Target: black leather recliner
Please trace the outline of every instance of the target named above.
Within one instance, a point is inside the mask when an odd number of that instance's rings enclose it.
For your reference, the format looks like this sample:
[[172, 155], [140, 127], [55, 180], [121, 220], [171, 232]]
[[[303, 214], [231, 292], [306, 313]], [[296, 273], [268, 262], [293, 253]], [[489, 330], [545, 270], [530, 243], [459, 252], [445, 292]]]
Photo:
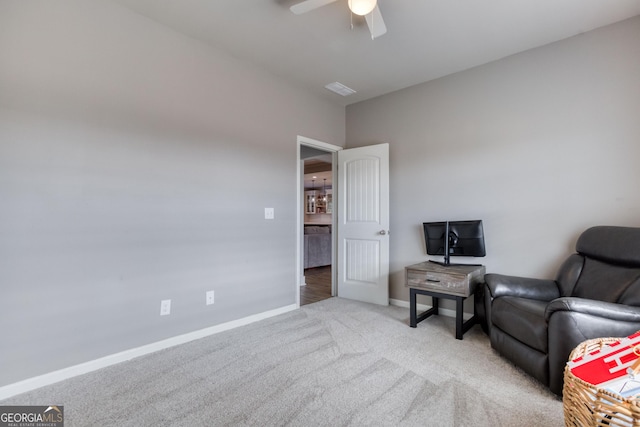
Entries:
[[555, 394], [562, 395], [564, 369], [570, 353], [578, 344], [588, 339], [603, 337], [620, 337], [629, 335], [640, 329], [640, 228], [605, 226], [598, 226], [583, 231], [576, 244], [576, 253], [569, 256], [559, 269], [555, 280], [534, 279], [493, 274], [486, 274], [482, 299], [478, 300], [482, 313], [485, 330], [489, 335], [492, 348], [544, 384]]

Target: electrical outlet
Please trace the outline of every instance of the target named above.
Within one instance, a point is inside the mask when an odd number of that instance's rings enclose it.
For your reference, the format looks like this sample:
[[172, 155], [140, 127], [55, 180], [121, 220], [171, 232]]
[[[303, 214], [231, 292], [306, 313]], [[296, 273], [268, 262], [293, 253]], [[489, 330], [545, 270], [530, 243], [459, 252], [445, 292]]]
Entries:
[[274, 219], [274, 208], [265, 208], [265, 219]]
[[169, 315], [171, 310], [171, 300], [162, 300], [161, 303], [160, 314], [161, 316], [165, 315]]
[[207, 291], [206, 294], [206, 305], [210, 305], [214, 304], [214, 292], [213, 290], [211, 291]]

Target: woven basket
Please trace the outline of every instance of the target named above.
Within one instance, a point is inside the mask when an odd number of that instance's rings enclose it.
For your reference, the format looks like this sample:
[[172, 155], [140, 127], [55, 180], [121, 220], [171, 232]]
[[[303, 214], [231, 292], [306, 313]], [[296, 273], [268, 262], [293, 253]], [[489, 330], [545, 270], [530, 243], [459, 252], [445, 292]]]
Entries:
[[[597, 387], [580, 379], [572, 374], [567, 366], [564, 373], [563, 402], [565, 426], [577, 426], [581, 427], [594, 426], [635, 426], [640, 427], [640, 403], [634, 398], [624, 398], [616, 394]], [[602, 348], [603, 346], [619, 340], [619, 338], [600, 338], [586, 341], [577, 346], [571, 353], [569, 360], [573, 359]]]

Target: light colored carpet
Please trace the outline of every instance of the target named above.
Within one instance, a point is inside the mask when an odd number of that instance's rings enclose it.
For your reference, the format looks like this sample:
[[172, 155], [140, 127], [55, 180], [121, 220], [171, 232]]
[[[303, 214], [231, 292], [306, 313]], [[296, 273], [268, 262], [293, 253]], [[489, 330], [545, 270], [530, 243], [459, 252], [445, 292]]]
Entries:
[[563, 422], [561, 400], [491, 350], [487, 336], [476, 326], [466, 333], [462, 341], [454, 339], [454, 318], [433, 316], [412, 329], [408, 325], [408, 309], [391, 306], [383, 307], [336, 298], [331, 298], [276, 317], [139, 358], [4, 400], [1, 405], [64, 405], [66, 426], [339, 426], [561, 426]]

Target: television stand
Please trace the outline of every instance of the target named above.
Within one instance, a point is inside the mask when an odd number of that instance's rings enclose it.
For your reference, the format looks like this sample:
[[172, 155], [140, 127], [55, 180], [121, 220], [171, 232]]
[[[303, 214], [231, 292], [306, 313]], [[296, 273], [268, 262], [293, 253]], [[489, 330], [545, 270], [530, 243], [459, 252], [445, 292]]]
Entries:
[[[439, 314], [439, 299], [446, 299], [455, 300], [455, 338], [461, 341], [464, 333], [476, 323], [475, 310], [470, 319], [463, 321], [463, 305], [468, 296], [475, 295], [476, 287], [484, 281], [485, 267], [468, 265], [460, 266], [442, 266], [436, 263], [425, 262], [405, 267], [405, 286], [409, 288], [410, 294], [410, 327], [416, 328], [418, 323], [431, 316]], [[417, 311], [416, 295], [426, 295], [432, 297], [432, 307], [420, 314]]]

